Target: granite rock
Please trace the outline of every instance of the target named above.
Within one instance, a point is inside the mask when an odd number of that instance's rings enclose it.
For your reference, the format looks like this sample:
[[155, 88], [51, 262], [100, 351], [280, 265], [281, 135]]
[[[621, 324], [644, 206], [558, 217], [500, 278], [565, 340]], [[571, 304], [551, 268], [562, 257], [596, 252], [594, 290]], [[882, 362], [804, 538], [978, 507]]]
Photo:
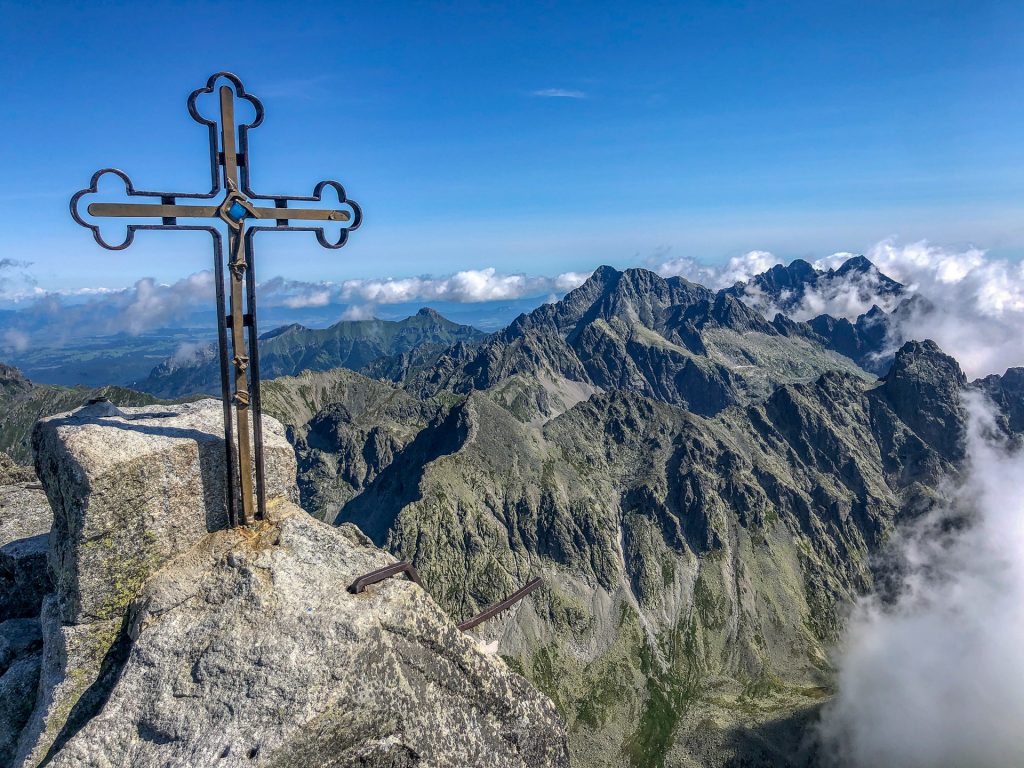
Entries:
[[[212, 399], [177, 405], [119, 409], [105, 401], [38, 421], [33, 433], [36, 469], [54, 511], [54, 536], [49, 558], [63, 623], [70, 624], [119, 618], [146, 578], [170, 557], [189, 548], [207, 533], [227, 527], [224, 460], [223, 413], [221, 403]], [[295, 456], [278, 421], [265, 417], [264, 432], [267, 496], [297, 500]]]
[[253, 531], [223, 531], [208, 536], [149, 580], [130, 618], [131, 651], [103, 708], [52, 756], [50, 766], [168, 765], [271, 766], [568, 766], [565, 732], [551, 702], [455, 627], [454, 623], [418, 585], [393, 578], [354, 596], [345, 589], [358, 575], [393, 561], [352, 526], [330, 527], [284, 501], [271, 510], [270, 520]]

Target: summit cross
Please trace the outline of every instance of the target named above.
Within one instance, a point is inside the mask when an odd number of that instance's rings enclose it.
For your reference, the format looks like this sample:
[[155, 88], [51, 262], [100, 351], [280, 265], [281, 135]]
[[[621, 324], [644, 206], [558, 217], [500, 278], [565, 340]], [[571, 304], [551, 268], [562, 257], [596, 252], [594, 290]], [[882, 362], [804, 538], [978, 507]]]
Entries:
[[[348, 233], [361, 223], [361, 210], [355, 202], [347, 199], [343, 186], [335, 181], [320, 181], [309, 196], [258, 194], [251, 189], [248, 131], [261, 125], [264, 114], [262, 103], [246, 91], [237, 75], [220, 71], [209, 78], [205, 87], [192, 91], [187, 103], [190, 116], [208, 129], [211, 190], [200, 193], [137, 191], [126, 173], [110, 167], [94, 173], [89, 186], [73, 195], [70, 205], [73, 220], [90, 229], [98, 245], [111, 250], [123, 250], [131, 244], [137, 230], [209, 231], [213, 242], [219, 354], [226, 454], [226, 504], [230, 525], [248, 525], [264, 517], [266, 512], [253, 245], [254, 234], [263, 231], [312, 231], [321, 245], [334, 250], [346, 244]], [[83, 214], [79, 207], [83, 199], [97, 194], [100, 179], [107, 174], [121, 178], [128, 198], [154, 198], [160, 202], [89, 202]], [[112, 218], [130, 219], [122, 243], [106, 242], [95, 219]], [[216, 87], [219, 100], [219, 120], [205, 119], [196, 107], [199, 96], [213, 93]], [[338, 201], [338, 208], [290, 207], [289, 202], [320, 203], [326, 187], [334, 188]], [[248, 100], [256, 112], [252, 123], [235, 125], [235, 99]], [[329, 240], [323, 228], [328, 221], [341, 224], [337, 240]], [[226, 314], [224, 266], [230, 274], [230, 307]], [[237, 420], [237, 462], [233, 434], [232, 402]], [[227, 262], [225, 266], [222, 230], [227, 230]], [[229, 378], [229, 365], [234, 367], [234, 388]], [[241, 510], [237, 509], [234, 489], [238, 488]], [[231, 353], [226, 336], [231, 329]], [[179, 218], [196, 222], [179, 225]]]

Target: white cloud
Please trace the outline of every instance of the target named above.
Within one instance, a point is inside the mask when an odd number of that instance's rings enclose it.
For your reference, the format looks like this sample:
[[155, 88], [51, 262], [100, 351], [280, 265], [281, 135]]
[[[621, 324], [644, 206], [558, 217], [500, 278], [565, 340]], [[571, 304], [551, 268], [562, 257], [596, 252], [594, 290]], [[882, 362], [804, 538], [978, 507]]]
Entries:
[[578, 90], [558, 88], [548, 88], [544, 89], [536, 90], [531, 93], [532, 96], [544, 98], [558, 98], [581, 99], [585, 99], [587, 96], [585, 92]]
[[581, 284], [589, 277], [589, 273], [565, 273], [552, 277], [533, 277], [521, 274], [501, 274], [491, 267], [477, 270], [465, 270], [446, 277], [423, 277], [350, 280], [340, 283], [334, 299], [339, 302], [360, 302], [378, 304], [391, 304], [418, 301], [446, 301], [462, 303], [517, 299], [543, 295], [552, 292], [563, 293]]
[[819, 734], [835, 765], [852, 768], [887, 765], [913, 768], [966, 766], [989, 768], [1024, 764], [1024, 747], [1019, 734], [1024, 719], [1024, 544], [1024, 452], [1012, 450], [995, 437], [994, 418], [979, 398], [968, 398], [967, 475], [960, 486], [950, 491], [948, 504], [902, 533], [898, 551], [905, 573], [900, 596], [892, 605], [873, 597], [862, 600], [853, 614], [838, 663], [838, 695], [824, 712]]
[[177, 348], [169, 361], [172, 367], [178, 367], [185, 366], [206, 359], [212, 359], [214, 352], [214, 348], [212, 344], [208, 342], [183, 342]]
[[347, 307], [341, 315], [341, 320], [357, 321], [374, 319], [375, 315], [375, 306], [371, 304], [354, 304]]
[[[922, 241], [902, 245], [892, 237], [872, 246], [865, 255], [879, 271], [848, 272], [846, 276], [820, 281], [816, 289], [807, 290], [800, 303], [785, 312], [795, 320], [807, 320], [824, 313], [853, 320], [876, 305], [888, 312], [894, 310], [902, 299], [883, 290], [879, 272], [903, 284], [909, 294], [916, 294], [928, 301], [915, 303], [895, 317], [889, 336], [890, 352], [907, 340], [931, 339], [958, 360], [970, 378], [1004, 372], [1008, 367], [1024, 365], [1024, 263], [995, 259], [979, 248], [950, 249]], [[756, 250], [731, 259], [723, 265], [709, 266], [688, 258], [666, 259], [653, 267], [662, 276], [679, 275], [712, 288], [724, 288], [757, 275], [782, 261], [769, 252]], [[772, 318], [786, 298], [779, 302], [748, 285], [745, 300]], [[825, 271], [839, 267], [855, 254], [839, 251], [814, 262], [814, 268]]]
[[666, 260], [655, 266], [653, 270], [664, 277], [679, 276], [714, 289], [728, 288], [739, 282], [743, 282], [779, 263], [779, 259], [769, 252], [761, 250], [752, 250], [740, 256], [731, 257], [724, 265], [706, 265], [692, 258], [684, 257]]
[[[127, 289], [86, 288], [65, 292], [48, 292], [37, 289], [29, 306], [18, 312], [15, 319], [18, 343], [24, 349], [25, 339], [37, 335], [50, 343], [59, 343], [71, 337], [126, 332], [134, 334], [193, 320], [196, 313], [213, 312], [214, 281], [212, 271], [202, 271], [169, 285], [145, 277]], [[565, 293], [583, 283], [591, 273], [568, 272], [552, 277], [504, 274], [490, 268], [466, 270], [447, 276], [348, 280], [340, 283], [326, 281], [314, 283], [275, 277], [257, 286], [261, 306], [299, 309], [352, 304], [345, 313], [348, 319], [371, 317], [376, 306], [389, 304], [440, 301], [463, 303], [512, 300]], [[14, 349], [13, 337], [5, 341], [6, 348]]]
[[4, 332], [0, 345], [0, 349], [10, 352], [11, 351], [18, 353], [26, 351], [30, 345], [30, 338], [26, 333], [11, 329]]
[[958, 360], [967, 374], [972, 377], [1004, 372], [1008, 367], [1024, 365], [1024, 346], [1020, 343], [1024, 335], [1024, 264], [993, 258], [978, 248], [951, 249], [933, 245], [925, 241], [902, 245], [892, 239], [886, 239], [871, 248], [866, 255], [883, 273], [905, 284], [910, 291], [928, 300], [914, 305], [912, 311], [899, 318], [891, 334], [891, 344], [898, 347], [904, 340], [929, 338]]
[[191, 275], [170, 285], [157, 283], [153, 278], [145, 278], [136, 282], [132, 288], [116, 294], [108, 294], [108, 299], [119, 310], [117, 320], [108, 321], [107, 326], [111, 327], [111, 322], [117, 322], [120, 326], [111, 328], [137, 334], [155, 328], [162, 327], [187, 316], [199, 306], [214, 301], [214, 279], [211, 271], [203, 271]]
[[331, 300], [331, 293], [329, 289], [325, 288], [314, 288], [296, 295], [289, 296], [283, 299], [281, 303], [285, 306], [292, 308], [306, 308], [327, 306]]

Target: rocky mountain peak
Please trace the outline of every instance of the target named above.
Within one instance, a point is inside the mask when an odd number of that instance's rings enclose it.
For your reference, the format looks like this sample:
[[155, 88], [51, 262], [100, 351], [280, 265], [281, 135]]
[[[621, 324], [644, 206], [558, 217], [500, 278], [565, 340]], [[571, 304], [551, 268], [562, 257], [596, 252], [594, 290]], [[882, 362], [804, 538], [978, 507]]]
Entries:
[[819, 273], [810, 263], [802, 259], [796, 259], [787, 266], [777, 264], [755, 278], [758, 282], [777, 288], [790, 288], [802, 285], [815, 279]]
[[938, 449], [946, 458], [954, 459], [962, 456], [963, 448], [961, 442], [964, 418], [960, 402], [960, 393], [967, 383], [967, 379], [956, 360], [942, 352], [934, 340], [907, 341], [897, 352], [890, 370], [884, 378], [883, 389], [897, 414], [906, 423], [924, 440]]
[[20, 370], [16, 367], [0, 363], [0, 385], [7, 384], [20, 384], [29, 385], [29, 381]]
[[424, 306], [417, 311], [416, 315], [425, 318], [430, 319], [436, 322], [449, 322], [439, 312], [432, 308]]
[[852, 272], [863, 273], [878, 271], [875, 265], [863, 255], [858, 255], [850, 258], [843, 262], [834, 272], [839, 275], [845, 275]]
[[286, 334], [304, 331], [309, 329], [298, 323], [292, 323], [275, 328], [260, 335], [259, 338], [262, 341], [282, 336]]

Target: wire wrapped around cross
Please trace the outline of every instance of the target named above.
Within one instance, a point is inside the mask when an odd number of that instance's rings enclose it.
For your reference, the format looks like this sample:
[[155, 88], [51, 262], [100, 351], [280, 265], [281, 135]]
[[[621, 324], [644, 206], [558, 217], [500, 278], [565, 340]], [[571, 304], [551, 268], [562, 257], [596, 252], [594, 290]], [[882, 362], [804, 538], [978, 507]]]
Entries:
[[[219, 356], [226, 450], [226, 504], [230, 525], [248, 525], [265, 517], [266, 508], [253, 244], [255, 234], [262, 231], [313, 231], [321, 246], [335, 250], [346, 244], [349, 232], [359, 227], [362, 216], [359, 206], [347, 197], [343, 186], [335, 181], [320, 181], [309, 196], [258, 194], [250, 187], [250, 161], [248, 131], [262, 124], [264, 112], [261, 102], [246, 91], [240, 79], [227, 71], [211, 75], [205, 87], [193, 91], [187, 101], [190, 116], [208, 129], [211, 188], [205, 193], [137, 191], [126, 173], [110, 167], [94, 173], [89, 186], [74, 195], [69, 206], [74, 220], [91, 230], [96, 243], [112, 251], [128, 248], [138, 230], [208, 231], [213, 241]], [[119, 202], [85, 201], [97, 194], [101, 179], [109, 174], [122, 180], [127, 198], [141, 198], [160, 202]], [[129, 219], [123, 241], [114, 244], [104, 239], [98, 218]], [[219, 103], [219, 120], [210, 120], [200, 114], [196, 100], [216, 90]], [[256, 114], [252, 121], [235, 126], [235, 100], [249, 101]], [[222, 229], [227, 229], [227, 267], [230, 283], [230, 307], [225, 313], [225, 285]], [[294, 206], [293, 203], [320, 203], [327, 189], [337, 194], [337, 207]], [[341, 226], [336, 240], [331, 241], [324, 232], [327, 221]], [[237, 426], [237, 455], [233, 435], [232, 404]], [[230, 353], [227, 338], [229, 329], [232, 337]], [[228, 368], [234, 371], [233, 388]], [[242, 509], [236, 505], [236, 488]], [[178, 224], [181, 219], [195, 223]]]

